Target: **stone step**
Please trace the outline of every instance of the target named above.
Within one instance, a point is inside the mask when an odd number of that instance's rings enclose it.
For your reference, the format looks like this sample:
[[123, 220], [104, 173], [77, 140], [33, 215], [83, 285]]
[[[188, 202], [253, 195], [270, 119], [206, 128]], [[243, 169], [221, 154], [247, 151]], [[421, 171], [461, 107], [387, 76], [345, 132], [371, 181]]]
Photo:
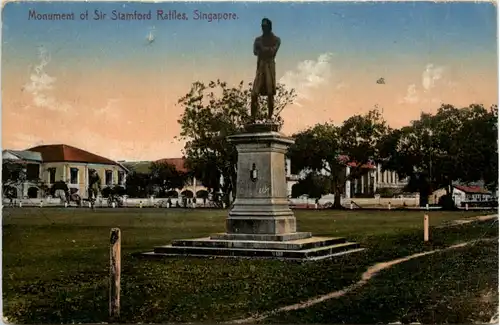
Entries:
[[327, 254], [319, 256], [305, 256], [301, 257], [277, 256], [269, 256], [255, 255], [251, 256], [233, 255], [219, 255], [197, 254], [161, 253], [149, 252], [143, 253], [139, 256], [146, 258], [154, 258], [154, 259], [182, 257], [187, 258], [187, 257], [194, 258], [221, 258], [252, 259], [273, 260], [296, 261], [300, 262], [317, 261], [338, 257], [346, 255], [363, 251], [366, 248], [354, 248], [330, 254]]
[[287, 250], [301, 250], [327, 246], [344, 243], [348, 240], [341, 237], [334, 238], [326, 237], [313, 237], [304, 239], [285, 241], [264, 241], [242, 240], [235, 240], [213, 239], [209, 237], [207, 238], [190, 239], [178, 240], [174, 240], [171, 245], [175, 247], [201, 247], [224, 248], [260, 249]]
[[154, 254], [165, 254], [171, 256], [215, 256], [252, 257], [259, 257], [285, 259], [304, 259], [317, 258], [322, 256], [326, 256], [342, 252], [359, 248], [359, 243], [345, 242], [338, 244], [299, 250], [287, 250], [265, 249], [226, 248], [208, 247], [178, 246], [167, 245], [167, 246], [154, 247]]
[[209, 239], [218, 240], [241, 240], [246, 241], [244, 240], [257, 241], [288, 241], [304, 239], [313, 237], [311, 232], [292, 232], [294, 233], [272, 234], [249, 234], [227, 233], [222, 233], [212, 234]]

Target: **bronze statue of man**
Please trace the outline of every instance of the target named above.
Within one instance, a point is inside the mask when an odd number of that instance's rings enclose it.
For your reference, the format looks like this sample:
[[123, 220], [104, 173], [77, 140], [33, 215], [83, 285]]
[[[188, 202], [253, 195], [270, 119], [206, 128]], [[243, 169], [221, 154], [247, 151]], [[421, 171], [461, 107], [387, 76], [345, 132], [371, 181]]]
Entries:
[[275, 58], [281, 44], [280, 38], [274, 35], [272, 31], [272, 22], [267, 18], [263, 18], [261, 25], [263, 34], [255, 39], [253, 47], [253, 51], [257, 58], [257, 65], [256, 76], [253, 85], [251, 100], [251, 114], [252, 120], [254, 123], [259, 109], [258, 104], [258, 100], [259, 96], [267, 96], [268, 112], [268, 119], [272, 119], [274, 108], [274, 96], [276, 93], [276, 79]]

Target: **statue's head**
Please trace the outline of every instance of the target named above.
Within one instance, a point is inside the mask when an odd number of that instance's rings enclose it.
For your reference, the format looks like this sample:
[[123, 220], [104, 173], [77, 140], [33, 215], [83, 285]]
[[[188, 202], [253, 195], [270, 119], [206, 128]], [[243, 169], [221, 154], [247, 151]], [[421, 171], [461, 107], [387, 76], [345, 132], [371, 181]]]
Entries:
[[272, 24], [271, 20], [267, 18], [263, 18], [261, 24], [262, 30], [264, 34], [267, 34], [271, 32], [272, 30]]

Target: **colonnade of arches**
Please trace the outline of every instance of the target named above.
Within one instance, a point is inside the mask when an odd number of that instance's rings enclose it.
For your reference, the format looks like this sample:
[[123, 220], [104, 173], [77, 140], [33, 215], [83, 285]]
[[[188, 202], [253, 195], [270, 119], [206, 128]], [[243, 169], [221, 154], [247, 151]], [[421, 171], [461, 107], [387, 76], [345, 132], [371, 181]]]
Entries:
[[169, 191], [166, 193], [166, 197], [171, 198], [182, 198], [180, 197], [192, 198], [194, 197], [202, 199], [204, 198], [208, 198], [208, 191], [204, 189], [196, 191], [196, 193], [188, 189], [184, 189], [186, 190], [173, 190]]

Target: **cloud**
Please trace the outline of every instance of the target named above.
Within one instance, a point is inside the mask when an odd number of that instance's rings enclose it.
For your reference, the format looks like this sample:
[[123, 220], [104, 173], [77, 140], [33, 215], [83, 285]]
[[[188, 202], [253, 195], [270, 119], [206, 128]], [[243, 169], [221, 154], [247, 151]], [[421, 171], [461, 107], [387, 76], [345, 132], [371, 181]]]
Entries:
[[414, 84], [412, 84], [408, 86], [406, 95], [403, 99], [402, 101], [405, 103], [414, 104], [418, 102], [419, 100], [417, 93], [416, 85]]
[[443, 67], [436, 67], [432, 64], [428, 64], [422, 74], [422, 85], [424, 89], [424, 91], [428, 91], [434, 87], [437, 81], [441, 79], [443, 75], [444, 69]]
[[440, 102], [440, 99], [436, 98], [429, 97], [429, 91], [435, 88], [437, 81], [443, 78], [444, 72], [444, 67], [438, 67], [433, 64], [427, 64], [422, 74], [422, 88], [420, 91], [417, 87], [415, 83], [411, 84], [407, 87], [406, 95], [400, 101], [400, 103], [414, 104], [419, 103], [428, 103], [435, 104]]
[[[28, 82], [22, 89], [33, 96], [33, 100], [32, 104], [36, 107], [45, 108], [49, 110], [63, 112], [67, 114], [73, 112], [74, 112], [73, 107], [68, 101], [61, 101], [50, 95], [50, 91], [53, 90], [57, 79], [54, 77], [49, 75], [45, 70], [51, 61], [50, 53], [45, 48], [39, 47], [39, 63], [33, 68]], [[118, 116], [119, 107], [117, 104], [122, 100], [119, 98], [111, 98], [106, 101], [106, 104], [99, 108], [85, 107], [80, 111], [91, 112], [98, 116], [106, 116], [114, 118]]]
[[33, 97], [33, 103], [36, 107], [47, 108], [46, 109], [66, 112], [70, 109], [70, 105], [58, 102], [55, 98], [51, 96], [47, 92], [53, 89], [56, 81], [56, 78], [47, 74], [45, 70], [46, 66], [50, 63], [51, 59], [50, 55], [45, 48], [41, 47], [39, 50], [39, 58], [40, 62], [33, 69], [30, 75], [30, 81], [24, 86], [24, 90], [30, 93]]
[[[309, 99], [311, 90], [327, 83], [331, 75], [331, 63], [332, 53], [325, 53], [318, 56], [317, 60], [305, 60], [299, 63], [295, 69], [287, 72], [279, 79], [280, 83], [284, 84], [287, 88], [291, 88], [295, 89], [297, 96], [297, 103], [301, 99]], [[296, 104], [300, 106], [300, 102]]]
[[94, 110], [94, 113], [98, 116], [107, 115], [108, 117], [112, 117], [114, 118], [119, 116], [118, 111], [118, 107], [119, 109], [118, 103], [120, 103], [121, 99], [119, 98], [110, 98], [112, 99], [108, 99], [106, 105], [100, 108]]
[[335, 88], [337, 89], [335, 90], [339, 90], [344, 89], [349, 87], [349, 84], [348, 84], [344, 82], [339, 82], [341, 83], [337, 84]]

